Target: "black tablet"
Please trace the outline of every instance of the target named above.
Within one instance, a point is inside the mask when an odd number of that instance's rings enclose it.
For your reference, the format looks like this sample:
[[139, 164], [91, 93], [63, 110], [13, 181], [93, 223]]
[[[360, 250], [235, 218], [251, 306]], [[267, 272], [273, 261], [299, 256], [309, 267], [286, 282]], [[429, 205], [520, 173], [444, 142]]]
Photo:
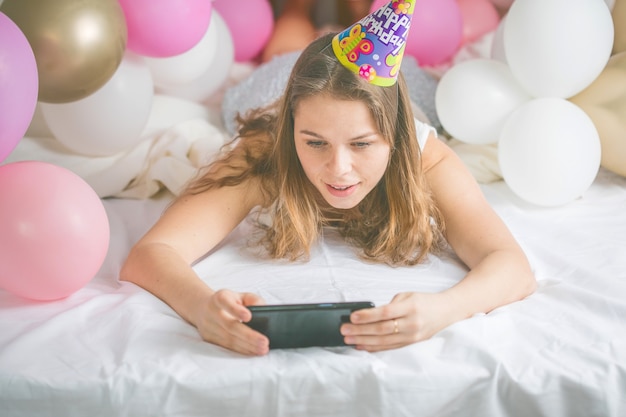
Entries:
[[246, 325], [267, 336], [270, 342], [270, 349], [295, 348], [317, 346], [327, 347], [332, 346], [345, 346], [344, 339], [340, 332], [341, 323], [349, 322], [351, 312], [361, 309], [375, 307], [372, 302], [367, 301], [363, 302], [349, 302], [275, 305], [252, 306], [248, 307], [252, 314], [252, 319]]

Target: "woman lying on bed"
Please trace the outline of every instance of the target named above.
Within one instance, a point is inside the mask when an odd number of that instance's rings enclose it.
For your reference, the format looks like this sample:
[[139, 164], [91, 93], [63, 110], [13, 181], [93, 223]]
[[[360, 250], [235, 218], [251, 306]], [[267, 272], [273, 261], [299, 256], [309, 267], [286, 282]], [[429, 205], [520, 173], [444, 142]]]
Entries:
[[194, 180], [132, 249], [121, 272], [121, 279], [138, 284], [166, 302], [197, 329], [204, 340], [247, 355], [267, 354], [270, 341], [244, 324], [252, 318], [246, 306], [264, 303], [258, 295], [225, 290], [214, 291], [198, 277], [190, 265], [221, 242], [253, 210], [271, 214], [272, 223], [259, 223], [263, 237], [258, 241], [272, 258], [306, 259], [325, 227], [336, 227], [363, 260], [397, 266], [415, 265], [448, 243], [470, 270], [458, 284], [440, 293], [405, 292], [396, 295], [389, 304], [353, 313], [341, 330], [346, 342], [366, 351], [393, 349], [427, 339], [452, 323], [526, 297], [535, 289], [535, 280], [525, 255], [509, 231], [485, 200], [478, 185], [458, 157], [436, 135], [431, 127], [414, 120], [404, 80], [400, 74], [395, 84], [386, 88], [369, 82], [342, 65], [330, 46], [332, 34], [314, 41], [298, 58], [281, 101], [274, 107], [258, 110], [242, 121], [237, 142]]

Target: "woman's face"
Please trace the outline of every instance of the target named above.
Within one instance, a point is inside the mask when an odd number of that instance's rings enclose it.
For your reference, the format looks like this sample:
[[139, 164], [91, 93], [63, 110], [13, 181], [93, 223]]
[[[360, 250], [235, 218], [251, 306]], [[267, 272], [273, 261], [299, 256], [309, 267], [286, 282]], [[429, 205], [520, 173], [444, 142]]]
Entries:
[[338, 100], [325, 95], [317, 95], [301, 100], [296, 107], [294, 115], [294, 135], [296, 151], [306, 176], [331, 206], [340, 209], [348, 209], [357, 205], [377, 184], [386, 170], [390, 155], [390, 146], [379, 131], [366, 105], [359, 101]]

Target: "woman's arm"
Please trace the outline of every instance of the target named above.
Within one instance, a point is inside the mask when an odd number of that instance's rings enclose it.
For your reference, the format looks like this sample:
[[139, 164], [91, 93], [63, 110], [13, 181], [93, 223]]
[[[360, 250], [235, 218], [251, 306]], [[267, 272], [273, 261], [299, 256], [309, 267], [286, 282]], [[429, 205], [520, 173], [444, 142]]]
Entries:
[[206, 340], [245, 354], [265, 354], [268, 349], [267, 337], [253, 331], [240, 322], [248, 321], [251, 317], [246, 305], [263, 303], [260, 298], [252, 294], [241, 294], [225, 290], [215, 292], [204, 283], [192, 269], [191, 264], [214, 247], [241, 222], [254, 206], [260, 204], [259, 187], [255, 187], [251, 181], [237, 186], [212, 189], [199, 194], [183, 196], [172, 205], [155, 224], [132, 248], [120, 274], [120, 279], [137, 284], [161, 299], [173, 308], [179, 315], [197, 327], [200, 334]]
[[425, 161], [425, 171], [436, 202], [442, 213], [446, 223], [446, 238], [456, 253], [470, 269], [462, 281], [445, 292], [452, 299], [457, 317], [461, 319], [482, 312], [488, 312], [498, 307], [523, 298], [531, 294], [536, 289], [536, 281], [525, 254], [507, 227], [486, 200], [480, 188], [471, 174], [457, 155], [441, 141], [435, 138], [430, 138], [426, 145], [432, 145]]
[[470, 270], [458, 284], [438, 294], [414, 293], [399, 293], [388, 305], [355, 313], [350, 318], [355, 325], [343, 325], [342, 332], [347, 336], [346, 343], [356, 343], [359, 348], [372, 351], [394, 348], [429, 338], [437, 332], [451, 324], [477, 313], [488, 312], [500, 306], [522, 299], [534, 291], [536, 282], [526, 257], [522, 250], [506, 226], [485, 199], [480, 188], [461, 160], [447, 145], [431, 134], [426, 144], [423, 155], [423, 168], [436, 202], [443, 216], [446, 226], [446, 238], [455, 252]]

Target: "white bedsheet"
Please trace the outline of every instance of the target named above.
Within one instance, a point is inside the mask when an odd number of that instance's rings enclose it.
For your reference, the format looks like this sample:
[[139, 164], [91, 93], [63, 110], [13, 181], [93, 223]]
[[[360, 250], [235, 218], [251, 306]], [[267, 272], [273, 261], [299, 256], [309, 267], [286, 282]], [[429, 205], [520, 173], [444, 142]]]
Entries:
[[[484, 192], [527, 251], [539, 281], [538, 291], [527, 299], [452, 325], [427, 341], [396, 350], [372, 354], [348, 348], [315, 348], [271, 351], [266, 357], [245, 357], [201, 341], [196, 330], [155, 297], [132, 284], [119, 282], [116, 275], [128, 249], [159, 215], [168, 198], [144, 200], [104, 199], [112, 230], [110, 252], [98, 275], [84, 288], [65, 300], [44, 303], [27, 301], [0, 290], [0, 416], [135, 416], [243, 416], [266, 417], [301, 416], [568, 416], [626, 416], [626, 179], [603, 170], [585, 196], [564, 207], [547, 209], [530, 206], [514, 196], [503, 182], [482, 185]], [[426, 264], [405, 269], [360, 263], [332, 232], [315, 251], [310, 262], [303, 264], [258, 261], [249, 251], [241, 250], [249, 225], [243, 224], [215, 252], [196, 265], [196, 270], [211, 286], [258, 292], [269, 302], [371, 300], [378, 304], [387, 302], [399, 290], [437, 291], [458, 282], [465, 270], [453, 256], [433, 257]]]

